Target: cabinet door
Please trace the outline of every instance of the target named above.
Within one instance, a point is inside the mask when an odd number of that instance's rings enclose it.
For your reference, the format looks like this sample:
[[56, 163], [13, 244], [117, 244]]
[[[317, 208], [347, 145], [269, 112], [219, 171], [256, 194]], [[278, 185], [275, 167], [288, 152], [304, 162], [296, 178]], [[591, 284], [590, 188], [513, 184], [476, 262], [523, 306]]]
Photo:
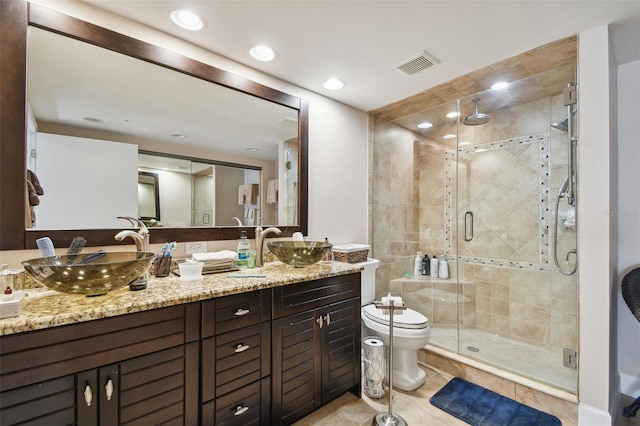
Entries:
[[120, 423], [118, 421], [119, 399], [119, 373], [118, 364], [103, 367], [98, 370], [99, 402], [99, 422], [100, 426], [116, 426]]
[[118, 364], [112, 365], [79, 373], [76, 376], [76, 392], [77, 422], [78, 426], [88, 425], [113, 426], [118, 426], [118, 376]]
[[122, 362], [120, 366], [120, 425], [184, 424], [185, 384], [185, 350], [183, 346], [169, 349]]
[[6, 391], [0, 392], [0, 425], [4, 426], [29, 424], [30, 425], [75, 425], [75, 376], [71, 375]]
[[306, 415], [318, 407], [321, 402], [320, 386], [321, 380], [320, 347], [321, 331], [317, 322], [319, 318], [317, 310], [311, 310], [273, 320], [273, 358], [274, 362], [272, 372], [273, 381], [272, 402], [273, 424], [290, 424]]
[[360, 299], [356, 298], [333, 304], [320, 310], [320, 314], [323, 319], [322, 334], [322, 403], [324, 404], [337, 397], [355, 386], [360, 386]]

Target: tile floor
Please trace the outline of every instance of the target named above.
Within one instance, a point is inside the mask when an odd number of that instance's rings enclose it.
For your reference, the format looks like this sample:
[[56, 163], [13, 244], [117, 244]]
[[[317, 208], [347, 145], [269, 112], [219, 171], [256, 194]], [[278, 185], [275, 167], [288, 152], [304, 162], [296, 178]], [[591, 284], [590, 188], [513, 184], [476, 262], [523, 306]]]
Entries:
[[[406, 392], [399, 390], [394, 390], [393, 413], [399, 415], [410, 425], [449, 426], [464, 426], [469, 425], [430, 404], [429, 398], [444, 386], [453, 377], [443, 373], [434, 371], [429, 368], [421, 367], [426, 373], [426, 382], [413, 392]], [[379, 413], [386, 413], [388, 409], [388, 393], [381, 399], [373, 399], [368, 397], [363, 393], [362, 400], [350, 393], [346, 393], [324, 407], [319, 409], [295, 423], [294, 426], [326, 426], [330, 425], [351, 426], [370, 426], [374, 417]], [[616, 417], [613, 423], [614, 426], [640, 426], [640, 411], [635, 417], [626, 418], [621, 415], [622, 407], [631, 403], [634, 399], [622, 394], [620, 402], [620, 412]]]
[[[451, 426], [465, 426], [469, 425], [430, 404], [429, 398], [446, 384], [450, 378], [427, 368], [423, 368], [426, 373], [426, 382], [415, 391], [409, 392], [394, 390], [394, 398], [392, 407], [393, 413], [399, 415], [410, 425]], [[375, 415], [382, 412], [386, 413], [388, 409], [388, 393], [381, 399], [374, 399], [367, 397], [364, 393], [361, 400], [350, 393], [346, 393], [330, 403], [326, 406], [319, 409], [294, 424], [296, 426], [312, 426], [333, 425], [348, 426], [371, 425]]]

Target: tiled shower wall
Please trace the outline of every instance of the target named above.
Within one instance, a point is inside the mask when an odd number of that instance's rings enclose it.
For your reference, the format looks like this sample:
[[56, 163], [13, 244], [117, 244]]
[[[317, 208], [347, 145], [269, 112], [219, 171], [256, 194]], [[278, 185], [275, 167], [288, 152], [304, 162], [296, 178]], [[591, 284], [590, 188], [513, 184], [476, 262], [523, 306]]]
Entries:
[[[376, 122], [373, 131], [373, 167], [371, 175], [372, 201], [371, 205], [373, 253], [381, 262], [376, 281], [378, 296], [390, 291], [399, 293], [413, 304], [428, 292], [437, 289], [438, 297], [425, 296], [434, 304], [411, 307], [425, 314], [435, 326], [455, 326], [459, 316], [450, 298], [442, 298], [443, 292], [454, 292], [461, 287], [465, 302], [460, 312], [460, 325], [547, 347], [577, 349], [577, 276], [566, 277], [559, 273], [553, 265], [551, 244], [553, 235], [554, 199], [566, 173], [567, 155], [567, 134], [551, 128], [549, 124], [567, 115], [559, 95], [491, 113], [489, 124], [475, 127], [461, 126], [460, 140], [472, 141], [474, 146], [534, 135], [545, 135], [548, 154], [548, 176], [527, 183], [534, 186], [533, 197], [548, 192], [548, 196], [535, 205], [538, 212], [512, 216], [511, 231], [534, 228], [540, 237], [530, 244], [514, 241], [512, 246], [525, 247], [499, 257], [492, 253], [490, 240], [485, 240], [486, 250], [481, 246], [474, 247], [475, 255], [467, 256], [458, 264], [455, 259], [455, 227], [448, 229], [446, 211], [452, 204], [455, 213], [455, 194], [447, 196], [447, 178], [445, 157], [448, 147], [388, 122]], [[448, 283], [415, 280], [401, 284], [396, 281], [390, 287], [390, 280], [402, 277], [413, 269], [413, 259], [417, 251], [439, 256], [446, 253], [450, 260], [451, 278]], [[502, 182], [517, 182], [522, 174], [521, 164], [541, 164], [538, 146], [534, 149], [522, 149], [512, 165], [503, 169]], [[514, 189], [516, 197], [509, 203], [508, 197], [500, 202], [483, 203], [484, 216], [504, 216], [504, 209], [518, 202], [522, 194]], [[559, 237], [559, 254], [566, 268], [565, 255], [574, 243], [574, 231], [561, 226]], [[495, 170], [475, 168], [476, 172], [491, 175]], [[454, 285], [456, 277], [466, 283], [458, 287]], [[439, 297], [448, 306], [435, 306]], [[475, 167], [492, 167], [489, 161]], [[547, 220], [537, 221], [540, 211]], [[545, 178], [547, 187], [538, 187]], [[531, 232], [527, 232], [523, 238], [531, 239]], [[564, 212], [567, 206], [561, 204], [560, 211]], [[447, 251], [450, 243], [454, 249]]]

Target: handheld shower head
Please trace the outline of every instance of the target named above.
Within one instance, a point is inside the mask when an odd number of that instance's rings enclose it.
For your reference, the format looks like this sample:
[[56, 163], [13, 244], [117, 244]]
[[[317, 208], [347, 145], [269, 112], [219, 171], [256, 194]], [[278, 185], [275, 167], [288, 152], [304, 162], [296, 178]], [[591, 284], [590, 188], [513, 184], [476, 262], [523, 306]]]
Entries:
[[477, 98], [473, 100], [475, 107], [475, 112], [465, 117], [463, 121], [464, 124], [470, 126], [475, 126], [484, 124], [489, 121], [489, 114], [478, 113], [478, 104], [481, 99]]
[[568, 130], [568, 121], [569, 117], [568, 116], [563, 119], [559, 121], [552, 123], [551, 126], [555, 128], [564, 132], [567, 132]]

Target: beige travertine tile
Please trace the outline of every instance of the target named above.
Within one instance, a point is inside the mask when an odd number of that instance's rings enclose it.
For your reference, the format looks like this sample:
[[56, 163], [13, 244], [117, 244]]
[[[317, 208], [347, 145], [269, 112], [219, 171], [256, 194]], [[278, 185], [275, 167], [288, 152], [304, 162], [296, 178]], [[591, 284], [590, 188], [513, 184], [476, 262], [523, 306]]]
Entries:
[[515, 397], [515, 383], [469, 366], [466, 366], [466, 380], [473, 383], [478, 384], [488, 389], [507, 397], [514, 399]]
[[553, 415], [559, 418], [564, 426], [577, 426], [577, 413], [578, 409], [576, 404], [560, 399], [522, 385], [516, 383], [516, 388], [515, 400], [517, 401]]
[[466, 378], [466, 366], [463, 364], [450, 359], [445, 358], [430, 351], [427, 351], [425, 355], [426, 364], [433, 368], [449, 375], [452, 377], [457, 377]]

